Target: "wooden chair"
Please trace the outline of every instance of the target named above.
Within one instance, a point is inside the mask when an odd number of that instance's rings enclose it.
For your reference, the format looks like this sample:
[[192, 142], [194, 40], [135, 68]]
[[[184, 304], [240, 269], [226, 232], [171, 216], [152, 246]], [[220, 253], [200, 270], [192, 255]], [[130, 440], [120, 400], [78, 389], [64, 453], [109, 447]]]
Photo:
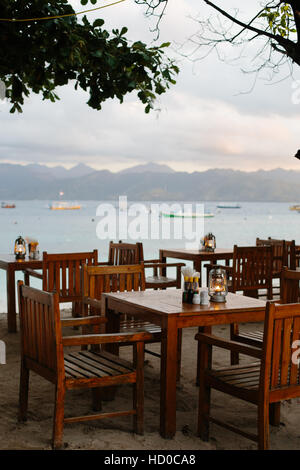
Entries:
[[[299, 294], [300, 271], [290, 270], [286, 267], [284, 267], [281, 272], [280, 289], [280, 300], [275, 302], [283, 304], [298, 303], [300, 299]], [[263, 331], [247, 332], [233, 332], [230, 338], [234, 341], [240, 342], [240, 343], [252, 345], [252, 346], [261, 348], [263, 343]], [[238, 360], [237, 356], [235, 354], [234, 357]], [[233, 361], [234, 364], [239, 362]]]
[[[235, 244], [233, 252], [233, 262], [231, 267], [226, 266], [222, 266], [229, 274], [230, 279], [229, 286], [229, 292], [242, 292], [245, 296], [257, 297], [260, 295], [260, 291], [263, 290], [263, 296], [267, 291], [267, 299], [272, 300], [272, 277], [273, 255], [273, 247], [269, 245], [240, 247]], [[248, 344], [253, 344], [253, 339], [256, 339], [257, 333], [253, 332], [245, 333], [242, 336], [239, 332], [239, 325], [236, 323], [230, 325], [230, 339], [239, 342], [245, 342]], [[238, 364], [239, 358], [237, 352], [232, 352], [231, 357], [231, 364]], [[197, 383], [199, 383], [199, 364], [198, 366]], [[206, 265], [209, 270], [213, 266]], [[260, 332], [258, 332], [259, 338], [261, 338]]]
[[[94, 314], [96, 313], [101, 314], [101, 301], [102, 293], [107, 292], [141, 291], [145, 290], [145, 279], [143, 262], [137, 265], [107, 266], [83, 266], [82, 288], [83, 296], [82, 300], [83, 310], [82, 316], [86, 316], [90, 313]], [[119, 318], [116, 318], [112, 325], [113, 331], [128, 332], [133, 332], [146, 331], [152, 335], [146, 343], [154, 343], [161, 342], [161, 327], [137, 317], [123, 315]], [[178, 349], [177, 380], [180, 379], [182, 331], [182, 329], [178, 332]], [[160, 354], [145, 348], [145, 352], [160, 358]], [[113, 351], [117, 354], [119, 349], [115, 344]]]
[[[233, 257], [233, 262], [231, 267], [225, 266], [221, 266], [227, 271], [229, 279], [229, 286], [228, 290], [235, 293], [240, 291], [244, 295], [258, 298], [261, 295], [265, 295], [265, 290], [267, 295], [267, 300], [272, 300], [272, 288], [273, 247], [270, 245], [240, 247], [234, 244]], [[262, 333], [258, 331], [239, 333], [239, 324], [234, 323], [230, 325], [230, 340], [252, 345], [256, 345], [257, 339], [261, 345]], [[231, 364], [239, 364], [239, 354], [234, 350], [231, 354]], [[198, 359], [197, 372], [197, 384], [199, 384], [199, 370], [200, 364]], [[214, 265], [205, 265], [208, 270]]]
[[280, 292], [280, 304], [295, 303], [299, 303], [300, 301], [299, 282], [300, 284], [300, 271], [288, 269], [287, 267], [284, 267], [281, 273]]
[[[198, 435], [204, 440], [209, 440], [209, 421], [213, 422], [241, 435], [257, 442], [260, 450], [269, 448], [269, 407], [284, 400], [300, 397], [299, 370], [299, 360], [297, 354], [298, 343], [300, 336], [300, 304], [281, 305], [281, 306], [268, 302], [266, 312], [263, 347], [259, 349], [249, 346], [243, 345], [244, 353], [256, 359], [254, 363], [215, 370], [211, 368], [212, 356], [212, 346], [217, 346], [231, 351], [240, 350], [241, 345], [205, 334], [197, 334], [196, 338], [200, 343], [203, 351], [200, 372]], [[212, 388], [255, 404], [258, 410], [257, 435], [252, 434], [220, 421], [210, 416], [210, 394]]]
[[[280, 300], [275, 302], [283, 304], [299, 303], [300, 299], [299, 287], [300, 279], [300, 271], [290, 270], [286, 267], [284, 267], [281, 272], [280, 289]], [[232, 340], [241, 344], [246, 344], [258, 348], [263, 348], [263, 331], [257, 331], [259, 330], [251, 332], [239, 332], [231, 335], [231, 340]], [[279, 425], [280, 421], [280, 403], [273, 409], [272, 420], [272, 424]], [[239, 356], [238, 347], [231, 354], [231, 364], [239, 364]], [[200, 374], [198, 371], [198, 378]]]
[[[91, 316], [86, 318], [70, 319], [61, 321], [59, 313], [59, 298], [57, 293], [44, 292], [24, 285], [19, 281], [20, 328], [21, 334], [21, 366], [19, 408], [19, 420], [25, 421], [27, 417], [29, 376], [30, 369], [55, 385], [55, 402], [52, 446], [56, 449], [62, 447], [63, 431], [64, 423], [71, 423], [112, 417], [132, 415], [134, 419], [134, 431], [139, 434], [143, 433], [143, 359], [144, 341], [149, 339], [150, 335], [145, 332], [134, 333], [100, 334], [68, 336], [62, 336], [62, 326], [83, 325], [81, 324], [98, 325], [105, 320], [98, 316]], [[72, 417], [64, 417], [64, 411], [66, 390], [89, 388], [96, 392], [101, 387], [105, 387], [129, 383], [134, 385], [133, 402], [133, 408], [129, 410]], [[102, 350], [78, 350], [78, 346], [114, 344], [121, 344], [129, 341], [134, 344], [135, 352], [135, 367], [130, 363]], [[70, 346], [77, 346], [77, 350], [70, 352]], [[64, 347], [68, 347], [68, 354], [64, 353]]]
[[300, 245], [295, 245], [294, 249], [295, 265], [295, 269], [299, 268], [300, 266]]
[[[273, 258], [272, 279], [280, 279], [282, 268], [285, 266], [291, 269], [296, 269], [296, 261], [295, 242], [294, 240], [290, 241], [275, 239], [270, 237], [265, 240], [257, 238], [256, 241], [256, 246], [273, 246]], [[275, 291], [273, 286], [273, 294]]]
[[[273, 248], [269, 246], [239, 247], [234, 245], [233, 264], [230, 269], [232, 280], [229, 290], [232, 292], [243, 292], [243, 295], [254, 297], [258, 297], [260, 290], [266, 291], [268, 300], [272, 300], [272, 277], [273, 255]], [[240, 335], [239, 330], [239, 325], [235, 323], [230, 325], [230, 339], [239, 343], [241, 335], [248, 344], [252, 344], [252, 338], [256, 339], [257, 332], [251, 332]], [[239, 360], [238, 354], [234, 352], [231, 355], [231, 364], [238, 364]], [[246, 340], [248, 337], [248, 343]]]
[[141, 243], [124, 243], [120, 240], [118, 244], [111, 241], [109, 245], [108, 265], [120, 265], [139, 264], [141, 260], [140, 259], [140, 247]]
[[[120, 240], [118, 244], [111, 241], [109, 247], [109, 258], [107, 264], [112, 265], [135, 264], [144, 263], [145, 269], [152, 269], [152, 276], [146, 276], [145, 283], [145, 288], [163, 289], [171, 287], [181, 288], [181, 267], [186, 265], [180, 262], [172, 263], [162, 263], [160, 259], [156, 259], [144, 260], [143, 245], [140, 241], [134, 244], [130, 243], [124, 243]], [[176, 268], [176, 277], [169, 277], [165, 274], [168, 268]]]
[[83, 264], [92, 265], [97, 265], [98, 261], [98, 250], [91, 251], [93, 252], [48, 254], [47, 252], [43, 252], [43, 261], [42, 274], [32, 269], [27, 269], [24, 271], [25, 277], [25, 284], [29, 286], [29, 280], [31, 276], [42, 280], [42, 287], [43, 291], [52, 292], [54, 289], [58, 294], [60, 303], [72, 302], [72, 310], [73, 316], [79, 316], [81, 309], [80, 303], [82, 295], [81, 288], [81, 272]]

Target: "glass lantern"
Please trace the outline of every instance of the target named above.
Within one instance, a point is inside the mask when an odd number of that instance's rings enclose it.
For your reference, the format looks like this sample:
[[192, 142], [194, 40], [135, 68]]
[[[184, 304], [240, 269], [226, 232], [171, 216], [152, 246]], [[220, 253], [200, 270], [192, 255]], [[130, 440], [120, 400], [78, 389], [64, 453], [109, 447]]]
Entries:
[[24, 239], [20, 236], [15, 240], [14, 252], [16, 259], [25, 259], [26, 251], [26, 243]]
[[228, 291], [227, 275], [226, 270], [217, 265], [213, 266], [209, 273], [209, 280], [208, 285], [210, 300], [214, 302], [226, 302], [226, 298]]
[[202, 240], [203, 249], [206, 251], [213, 252], [215, 251], [216, 245], [216, 238], [212, 233], [208, 233]]

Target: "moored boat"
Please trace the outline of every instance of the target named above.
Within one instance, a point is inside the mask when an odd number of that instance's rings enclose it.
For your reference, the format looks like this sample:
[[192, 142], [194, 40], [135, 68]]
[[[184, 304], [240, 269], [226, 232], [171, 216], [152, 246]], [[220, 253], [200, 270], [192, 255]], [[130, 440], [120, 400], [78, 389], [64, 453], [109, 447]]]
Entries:
[[49, 207], [50, 210], [76, 210], [81, 209], [81, 205], [73, 203], [58, 201], [60, 202], [52, 202]]
[[164, 213], [162, 211], [161, 216], [165, 217], [174, 218], [201, 218], [207, 218], [214, 217], [214, 214], [212, 213], [192, 213], [186, 212], [188, 213], [182, 212], [184, 213], [179, 212], [175, 213], [176, 212]]
[[298, 205], [289, 206], [291, 207], [289, 209], [293, 211], [297, 211], [300, 212], [300, 204], [296, 204]]
[[8, 203], [2, 202], [1, 204], [1, 208], [14, 208], [17, 206], [13, 203]]
[[238, 204], [233, 204], [227, 203], [229, 204], [223, 203], [225, 204], [219, 204], [218, 203], [217, 208], [228, 209], [238, 209], [242, 207]]

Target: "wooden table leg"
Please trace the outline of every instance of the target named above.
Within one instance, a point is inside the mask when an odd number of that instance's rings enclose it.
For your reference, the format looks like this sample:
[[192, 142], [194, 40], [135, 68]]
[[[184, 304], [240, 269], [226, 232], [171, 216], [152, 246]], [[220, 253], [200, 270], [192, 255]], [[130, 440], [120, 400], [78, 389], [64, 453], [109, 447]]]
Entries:
[[[163, 256], [163, 252], [161, 249], [159, 252], [159, 258], [161, 263], [166, 263], [166, 258], [167, 257]], [[161, 273], [162, 276], [166, 276], [166, 267], [160, 269]]]
[[[105, 333], [115, 333], [120, 331], [120, 315], [109, 309], [107, 303], [107, 299], [103, 299], [101, 306], [101, 315], [107, 318], [107, 323], [105, 323]], [[114, 401], [117, 390], [117, 386], [110, 386], [108, 387], [102, 387], [97, 393], [99, 403], [101, 400], [106, 401]], [[119, 346], [116, 342], [102, 345], [103, 349], [108, 352], [119, 356]], [[103, 329], [101, 333], [104, 333]], [[94, 401], [94, 407], [95, 405], [95, 399]]]
[[[196, 381], [196, 385], [199, 386], [200, 382], [200, 373], [201, 363], [202, 359], [203, 349], [205, 350], [205, 346], [204, 348], [198, 340], [197, 357], [197, 366]], [[212, 328], [211, 326], [207, 326], [205, 327], [200, 327], [198, 328], [198, 332], [201, 333], [211, 334], [212, 332]]]
[[162, 328], [161, 357], [161, 365], [160, 414], [160, 434], [165, 438], [173, 438], [176, 432], [176, 384], [177, 362], [177, 349], [178, 333], [176, 317], [169, 316], [169, 317], [164, 318]]
[[203, 279], [202, 272], [202, 262], [198, 260], [196, 262], [196, 259], [193, 263], [193, 265], [194, 271], [199, 272], [200, 275], [199, 280], [199, 285], [201, 288], [202, 284], [202, 277]]
[[16, 317], [16, 302], [15, 297], [16, 293], [15, 290], [15, 271], [9, 266], [6, 273], [7, 277], [7, 312], [8, 328], [8, 332], [16, 332], [17, 330]]

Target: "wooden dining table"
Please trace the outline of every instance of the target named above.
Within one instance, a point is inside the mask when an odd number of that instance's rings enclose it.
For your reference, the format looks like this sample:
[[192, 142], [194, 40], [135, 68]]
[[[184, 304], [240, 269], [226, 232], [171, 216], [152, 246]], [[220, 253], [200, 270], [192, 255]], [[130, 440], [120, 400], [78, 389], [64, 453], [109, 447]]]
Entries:
[[29, 259], [27, 256], [24, 260], [17, 260], [13, 254], [0, 254], [0, 269], [6, 270], [6, 280], [7, 302], [7, 312], [8, 332], [17, 332], [16, 302], [16, 288], [15, 271], [22, 271], [27, 268], [36, 269], [42, 269], [42, 259], [36, 260]]
[[170, 248], [166, 249], [164, 248], [159, 250], [159, 255], [161, 263], [166, 263], [167, 258], [172, 258], [180, 260], [192, 261], [195, 271], [200, 272], [200, 278], [202, 278], [202, 263], [207, 262], [211, 264], [215, 264], [216, 262], [221, 260], [226, 262], [224, 263], [228, 266], [233, 257], [233, 249], [217, 248], [213, 251], [207, 251], [203, 249], [195, 250], [190, 249], [174, 248], [175, 249]]
[[264, 300], [244, 296], [239, 294], [228, 293], [225, 303], [210, 302], [207, 306], [182, 303], [182, 291], [177, 289], [167, 290], [150, 290], [134, 292], [102, 293], [102, 314], [107, 316], [108, 320], [107, 328], [111, 331], [118, 331], [120, 314], [127, 314], [147, 320], [160, 326], [162, 331], [161, 345], [160, 398], [160, 435], [165, 438], [173, 438], [176, 432], [176, 386], [177, 352], [178, 329], [192, 327], [210, 327], [214, 325], [247, 322], [259, 322], [264, 320], [266, 303]]

